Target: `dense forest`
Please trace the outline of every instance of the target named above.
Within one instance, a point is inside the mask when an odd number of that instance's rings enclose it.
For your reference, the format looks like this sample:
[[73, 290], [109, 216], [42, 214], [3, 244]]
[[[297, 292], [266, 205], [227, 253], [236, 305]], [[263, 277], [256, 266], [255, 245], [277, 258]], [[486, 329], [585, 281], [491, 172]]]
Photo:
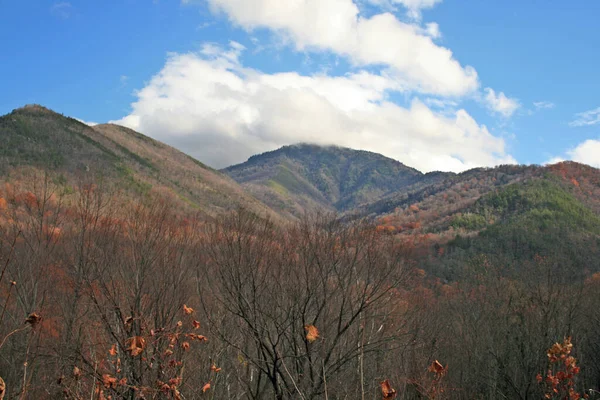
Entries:
[[[481, 253], [465, 259], [460, 275], [449, 281], [423, 269], [423, 252], [416, 243], [400, 239], [366, 220], [343, 222], [331, 215], [315, 215], [281, 225], [242, 209], [213, 218], [175, 210], [172, 199], [154, 192], [134, 200], [115, 189], [91, 183], [70, 186], [47, 174], [33, 173], [2, 187], [0, 196], [1, 266], [0, 366], [6, 398], [131, 399], [240, 398], [317, 399], [393, 398], [416, 399], [594, 398], [600, 380], [598, 322], [600, 315], [600, 274], [564, 268], [560, 259], [539, 254], [521, 260], [518, 269], [508, 272], [499, 258]], [[477, 205], [483, 211], [502, 202], [493, 196]]]

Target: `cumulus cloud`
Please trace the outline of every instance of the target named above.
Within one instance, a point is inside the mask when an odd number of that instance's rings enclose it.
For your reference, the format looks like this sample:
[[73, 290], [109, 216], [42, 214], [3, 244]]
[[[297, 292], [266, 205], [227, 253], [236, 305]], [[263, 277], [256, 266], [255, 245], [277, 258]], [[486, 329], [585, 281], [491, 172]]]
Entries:
[[518, 100], [514, 99], [508, 98], [503, 92], [497, 93], [491, 88], [486, 88], [484, 91], [484, 101], [486, 105], [492, 112], [497, 113], [507, 118], [512, 116], [515, 112], [520, 106]]
[[369, 150], [381, 153], [424, 171], [438, 170], [459, 171], [478, 166], [489, 166], [516, 162], [506, 151], [504, 140], [491, 134], [485, 126], [480, 125], [463, 109], [458, 110], [449, 115], [434, 111], [421, 101], [415, 98], [408, 107], [402, 107], [388, 100], [389, 93], [403, 88], [398, 81], [388, 76], [361, 71], [343, 76], [301, 75], [295, 72], [269, 74], [246, 67], [239, 60], [244, 47], [234, 42], [226, 49], [206, 44], [201, 52], [170, 55], [163, 69], [149, 81], [146, 87], [138, 91], [131, 113], [116, 123], [131, 127], [183, 150], [202, 161], [218, 168], [245, 161], [251, 155], [298, 142], [307, 142], [325, 145], [331, 144]]
[[600, 106], [599, 108], [592, 110], [576, 114], [574, 120], [570, 124], [570, 126], [575, 127], [590, 126], [600, 124]]
[[[404, 89], [445, 96], [460, 96], [475, 92], [479, 86], [478, 74], [473, 67], [460, 65], [450, 50], [435, 43], [434, 39], [441, 35], [437, 24], [431, 23], [422, 28], [419, 24], [402, 22], [391, 13], [385, 12], [368, 17], [361, 16], [358, 5], [353, 0], [312, 0], [294, 1], [268, 0], [207, 0], [213, 11], [225, 13], [233, 23], [249, 31], [258, 28], [268, 28], [299, 50], [329, 51], [347, 58], [357, 66], [376, 65], [386, 69], [386, 74], [403, 85]], [[437, 0], [392, 0], [398, 4], [402, 4], [410, 10], [418, 10], [436, 5]]]

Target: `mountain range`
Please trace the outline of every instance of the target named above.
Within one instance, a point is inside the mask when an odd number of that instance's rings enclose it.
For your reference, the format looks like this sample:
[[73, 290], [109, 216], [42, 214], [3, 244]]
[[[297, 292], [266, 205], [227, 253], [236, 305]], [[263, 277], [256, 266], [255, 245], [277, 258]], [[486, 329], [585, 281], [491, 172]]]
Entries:
[[566, 162], [548, 166], [505, 165], [494, 168], [479, 168], [460, 173], [435, 172], [424, 174], [397, 161], [375, 153], [339, 147], [298, 144], [253, 156], [245, 162], [218, 171], [167, 145], [125, 127], [109, 124], [91, 126], [38, 105], [28, 105], [0, 118], [0, 174], [7, 182], [29, 169], [50, 172], [72, 185], [81, 180], [100, 180], [133, 196], [145, 196], [152, 192], [168, 194], [181, 210], [199, 211], [211, 217], [240, 207], [280, 222], [302, 218], [305, 214], [320, 211], [336, 213], [343, 219], [366, 218], [375, 221], [379, 229], [404, 240], [419, 242], [433, 268], [444, 268], [444, 274], [460, 272], [455, 270], [466, 258], [485, 253], [508, 266], [540, 254], [557, 254], [562, 263], [582, 265], [600, 271], [600, 262], [595, 255], [600, 247], [600, 170], [581, 164]]

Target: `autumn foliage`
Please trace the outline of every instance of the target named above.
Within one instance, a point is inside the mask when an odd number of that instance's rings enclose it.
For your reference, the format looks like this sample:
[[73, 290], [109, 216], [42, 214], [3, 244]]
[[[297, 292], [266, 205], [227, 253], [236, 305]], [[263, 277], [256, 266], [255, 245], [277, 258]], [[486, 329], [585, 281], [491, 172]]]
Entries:
[[[438, 248], [428, 252], [435, 235], [421, 230], [429, 217], [426, 206], [408, 207], [401, 218], [380, 222], [395, 229], [382, 229], [368, 221], [341, 221], [333, 216], [315, 215], [284, 226], [243, 210], [214, 218], [173, 209], [168, 199], [154, 194], [134, 200], [99, 184], [82, 184], [66, 188], [46, 176], [23, 182], [15, 182], [0, 189], [0, 399], [232, 399], [300, 399], [373, 398], [394, 399], [551, 398], [572, 400], [594, 395], [583, 388], [593, 388], [600, 375], [594, 360], [600, 359], [595, 323], [600, 317], [600, 281], [595, 270], [582, 272], [579, 280], [561, 273], [551, 257], [539, 256], [511, 271], [482, 254], [454, 268], [455, 280], [433, 273], [427, 263], [444, 255]], [[584, 189], [589, 181], [577, 178]]]

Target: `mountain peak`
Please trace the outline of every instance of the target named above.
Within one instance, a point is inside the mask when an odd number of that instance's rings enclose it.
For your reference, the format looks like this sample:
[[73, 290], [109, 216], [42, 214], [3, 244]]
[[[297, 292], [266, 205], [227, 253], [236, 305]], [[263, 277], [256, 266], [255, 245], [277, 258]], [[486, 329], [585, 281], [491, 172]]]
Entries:
[[50, 109], [46, 107], [39, 104], [31, 103], [33, 104], [27, 104], [12, 111], [15, 112], [29, 112], [47, 114], [57, 114], [57, 113]]
[[245, 163], [225, 168], [225, 172], [257, 197], [272, 207], [283, 210], [297, 217], [305, 212], [323, 208], [333, 211], [343, 211], [363, 203], [372, 201], [391, 191], [397, 190], [419, 179], [423, 174], [395, 160], [376, 153], [336, 146], [323, 146], [306, 143], [299, 143], [251, 157]]

